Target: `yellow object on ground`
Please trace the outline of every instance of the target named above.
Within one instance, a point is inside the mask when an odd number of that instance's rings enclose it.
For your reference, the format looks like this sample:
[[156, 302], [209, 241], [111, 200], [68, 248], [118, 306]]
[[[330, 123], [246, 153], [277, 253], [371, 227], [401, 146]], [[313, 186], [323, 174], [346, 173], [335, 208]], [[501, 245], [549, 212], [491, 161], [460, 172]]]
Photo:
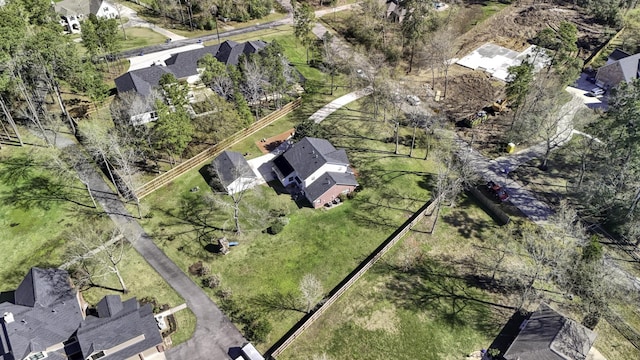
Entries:
[[516, 145], [513, 143], [508, 143], [506, 149], [507, 153], [511, 154], [512, 153], [515, 151]]

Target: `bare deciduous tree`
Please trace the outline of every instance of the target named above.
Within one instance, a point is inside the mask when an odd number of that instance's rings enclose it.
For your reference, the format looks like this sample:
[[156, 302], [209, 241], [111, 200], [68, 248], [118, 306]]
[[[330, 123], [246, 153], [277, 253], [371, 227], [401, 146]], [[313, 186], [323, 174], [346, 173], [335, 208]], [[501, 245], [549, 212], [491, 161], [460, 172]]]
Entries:
[[68, 258], [77, 264], [78, 273], [86, 275], [84, 279], [89, 286], [99, 286], [97, 280], [106, 278], [110, 276], [116, 276], [121, 287], [123, 293], [127, 293], [128, 291], [125, 281], [120, 272], [119, 265], [125, 259], [126, 241], [122, 237], [120, 231], [114, 228], [108, 229], [103, 229], [95, 224], [89, 224], [76, 229], [68, 235], [70, 242], [67, 251]]
[[323, 297], [324, 291], [322, 284], [314, 275], [310, 274], [306, 274], [301, 280], [299, 285], [299, 289], [301, 294], [301, 299], [305, 305], [307, 313], [311, 311]]

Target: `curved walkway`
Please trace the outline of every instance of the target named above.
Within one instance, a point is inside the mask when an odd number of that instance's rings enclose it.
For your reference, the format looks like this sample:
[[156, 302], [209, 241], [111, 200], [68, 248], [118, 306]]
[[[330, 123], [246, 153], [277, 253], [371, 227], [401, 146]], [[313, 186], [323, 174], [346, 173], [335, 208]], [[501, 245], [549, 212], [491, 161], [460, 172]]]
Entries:
[[321, 122], [327, 117], [342, 107], [348, 104], [372, 93], [372, 89], [369, 87], [362, 89], [352, 92], [334, 100], [317, 111], [309, 117], [309, 120], [313, 120], [316, 124]]

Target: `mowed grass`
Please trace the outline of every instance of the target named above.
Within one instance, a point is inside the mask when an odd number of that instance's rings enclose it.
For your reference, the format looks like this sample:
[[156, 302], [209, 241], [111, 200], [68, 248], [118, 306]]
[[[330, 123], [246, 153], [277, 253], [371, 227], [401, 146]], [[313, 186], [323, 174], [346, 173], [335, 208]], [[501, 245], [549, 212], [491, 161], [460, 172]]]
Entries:
[[[31, 267], [57, 267], [69, 259], [66, 252], [70, 244], [69, 239], [71, 235], [82, 231], [83, 224], [92, 224], [88, 226], [108, 227], [113, 225], [107, 216], [101, 216], [101, 209], [94, 209], [92, 203], [84, 185], [75, 178], [69, 179], [66, 192], [57, 191], [54, 187], [42, 188], [40, 178], [55, 179], [55, 173], [44, 168], [43, 163], [51, 160], [44, 154], [50, 150], [43, 147], [27, 145], [23, 147], [3, 146], [0, 150], [0, 230], [0, 248], [4, 259], [0, 264], [0, 291], [11, 291], [17, 287]], [[82, 292], [83, 296], [93, 306], [104, 296], [110, 294], [122, 295], [123, 299], [153, 297], [157, 299], [159, 304], [167, 304], [173, 307], [185, 302], [134, 249], [128, 248], [119, 267], [129, 291], [126, 295], [118, 291], [120, 285], [114, 274], [96, 278], [96, 283], [106, 288], [94, 287]], [[179, 328], [173, 339], [175, 345], [190, 338], [195, 328], [195, 318], [189, 310], [183, 310], [175, 315]], [[21, 131], [26, 143], [32, 144], [40, 142], [25, 131]], [[20, 177], [17, 170], [22, 163], [29, 171]], [[35, 160], [31, 163], [26, 160], [31, 157]]]
[[151, 45], [159, 44], [165, 42], [167, 38], [163, 35], [156, 32], [148, 28], [135, 27], [131, 28], [126, 28], [125, 30], [127, 38], [125, 40], [121, 30], [119, 33], [121, 51], [144, 47]]
[[[0, 291], [14, 290], [31, 267], [55, 267], [62, 263], [64, 241], [59, 237], [65, 230], [77, 223], [80, 214], [91, 205], [91, 201], [83, 185], [78, 181], [69, 183], [67, 188], [69, 200], [55, 194], [48, 193], [46, 188], [36, 188], [31, 185], [45, 185], [38, 179], [52, 176], [41, 164], [49, 158], [41, 154], [46, 149], [27, 145], [23, 147], [3, 146], [0, 150], [0, 238], [0, 248], [2, 252], [2, 262], [0, 262]], [[30, 175], [7, 178], [10, 167], [20, 167], [24, 164], [24, 170], [29, 171]], [[27, 136], [28, 132], [23, 131], [24, 141], [30, 143], [37, 142], [37, 139]], [[30, 153], [36, 160], [32, 165], [24, 162]], [[87, 205], [83, 206], [76, 204], [72, 201]]]
[[[433, 167], [433, 163], [419, 158], [393, 154], [393, 145], [376, 138], [361, 138], [358, 145], [347, 149], [350, 156], [359, 157], [358, 152], [367, 153], [368, 162], [360, 161], [363, 167], [355, 169], [361, 174], [372, 169], [365, 167], [373, 164], [384, 170], [374, 175], [379, 181], [365, 185], [355, 198], [331, 210], [298, 208], [287, 194], [279, 194], [272, 188], [264, 186], [257, 194], [251, 193], [245, 198], [243, 208], [274, 209], [288, 214], [289, 223], [278, 235], [269, 235], [262, 232], [268, 224], [257, 227], [246, 218], [243, 223], [245, 233], [239, 237], [232, 233], [233, 223], [229, 209], [220, 209], [205, 219], [208, 223], [204, 226], [185, 214], [184, 210], [194, 206], [197, 196], [210, 192], [204, 176], [206, 167], [193, 170], [162, 189], [142, 200], [153, 216], [142, 223], [145, 229], [152, 234], [164, 251], [185, 271], [192, 264], [200, 260], [209, 265], [213, 274], [219, 274], [222, 280], [221, 288], [229, 290], [244, 302], [266, 307], [262, 299], [292, 294], [298, 296], [298, 285], [304, 274], [312, 274], [320, 280], [327, 292], [336, 285], [416, 210], [431, 198], [423, 180], [426, 173]], [[273, 329], [267, 342], [258, 346], [263, 351], [281, 336], [304, 314], [300, 310], [272, 310], [269, 316]], [[203, 248], [221, 236], [240, 241], [240, 245], [224, 256], [209, 253]], [[235, 148], [256, 153], [255, 139], [273, 136], [292, 124], [288, 122], [279, 129], [266, 129]], [[318, 109], [302, 108], [303, 117]], [[216, 291], [207, 289], [210, 295], [216, 300]], [[190, 189], [200, 186], [200, 192], [193, 194]], [[348, 144], [335, 137], [336, 145]]]
[[[472, 244], [481, 242], [483, 237], [491, 236], [495, 226], [490, 218], [472, 201], [467, 200], [454, 210], [446, 209], [437, 225], [435, 234], [429, 234], [430, 225], [428, 220], [423, 221], [373, 267], [315, 323], [308, 329], [279, 357], [286, 360], [307, 359], [326, 353], [330, 359], [461, 359], [471, 352], [487, 348], [511, 314], [510, 310], [502, 308], [504, 299], [480, 289], [459, 270], [451, 264], [469, 254]], [[418, 243], [423, 253], [411, 269], [403, 270], [398, 264], [408, 242]], [[471, 232], [459, 231], [457, 219], [465, 218], [467, 222], [465, 228]]]

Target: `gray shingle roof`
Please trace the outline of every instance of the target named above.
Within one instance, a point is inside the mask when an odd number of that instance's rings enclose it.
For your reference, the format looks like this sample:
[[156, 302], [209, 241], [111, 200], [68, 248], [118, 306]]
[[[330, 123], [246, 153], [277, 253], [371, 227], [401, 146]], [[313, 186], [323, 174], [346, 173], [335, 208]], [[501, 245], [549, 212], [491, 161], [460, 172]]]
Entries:
[[63, 15], [76, 15], [83, 14], [81, 15], [97, 14], [102, 4], [103, 0], [64, 0], [54, 4], [55, 11]]
[[331, 189], [334, 185], [346, 185], [359, 186], [354, 175], [350, 173], [345, 173], [327, 172], [317, 179], [305, 189], [305, 195], [310, 202], [312, 203], [322, 195]]
[[106, 302], [114, 306], [115, 300], [120, 301], [120, 305], [110, 309], [113, 311], [120, 310], [105, 317], [101, 313], [99, 317], [89, 315], [77, 330], [77, 337], [84, 359], [95, 352], [109, 349], [138, 337], [139, 341], [117, 352], [108, 355], [103, 359], [125, 359], [145, 350], [162, 344], [162, 339], [152, 312], [151, 304], [140, 306], [136, 299], [132, 298], [121, 303], [119, 296], [115, 296]]
[[68, 274], [65, 270], [32, 268], [15, 292], [13, 301], [0, 303], [0, 314], [9, 313], [13, 315], [14, 321], [5, 325], [6, 331], [0, 332], [0, 358], [10, 359], [12, 355], [17, 359], [21, 359], [32, 352], [44, 351], [49, 346], [68, 340], [75, 331], [82, 320], [82, 313], [69, 282]]
[[212, 161], [212, 166], [216, 168], [220, 178], [221, 183], [226, 187], [230, 185], [234, 181], [241, 177], [248, 178], [255, 178], [257, 177], [242, 154], [232, 151], [226, 150]]
[[79, 343], [70, 344], [57, 352], [51, 352], [47, 355], [52, 359], [66, 359], [65, 352], [72, 353], [78, 349], [88, 356], [95, 349], [100, 350], [110, 348], [140, 336], [141, 341], [132, 344], [124, 349], [108, 356], [104, 359], [124, 359], [161, 344], [162, 340], [150, 305], [140, 307], [135, 298], [122, 302], [119, 296], [107, 296], [97, 305], [99, 317], [89, 316], [83, 320], [83, 315], [74, 290], [71, 286], [67, 272], [63, 270], [32, 268], [14, 293], [14, 300], [0, 303], [0, 314], [11, 313], [13, 321], [7, 322], [3, 320], [0, 335], [0, 360], [15, 360], [22, 359], [31, 353], [35, 353], [46, 350], [50, 346], [67, 341], [77, 332]]
[[546, 304], [542, 303], [536, 312], [534, 312], [504, 355], [505, 360], [563, 360], [568, 358], [575, 360], [584, 360], [588, 352], [595, 340], [596, 334], [583, 326], [555, 311]]
[[157, 86], [160, 78], [165, 73], [173, 73], [178, 79], [184, 78], [198, 74], [197, 69], [197, 62], [207, 54], [211, 54], [219, 61], [229, 65], [237, 65], [241, 54], [250, 54], [255, 53], [261, 50], [266, 46], [266, 42], [260, 40], [241, 43], [234, 42], [229, 40], [217, 45], [202, 48], [174, 54], [170, 58], [165, 61], [166, 66], [153, 66], [146, 68], [131, 71], [115, 79], [115, 82], [118, 92], [135, 91], [142, 95], [149, 95], [153, 87]]
[[338, 164], [347, 166], [349, 163], [346, 153], [343, 149], [339, 150], [333, 147], [330, 142], [324, 139], [305, 137], [293, 146], [282, 155], [281, 155], [296, 172], [300, 178], [304, 180], [325, 164], [327, 163]]
[[626, 82], [629, 82], [634, 79], [638, 77], [639, 64], [640, 60], [640, 53], [631, 55], [618, 60], [618, 64], [619, 64]]

